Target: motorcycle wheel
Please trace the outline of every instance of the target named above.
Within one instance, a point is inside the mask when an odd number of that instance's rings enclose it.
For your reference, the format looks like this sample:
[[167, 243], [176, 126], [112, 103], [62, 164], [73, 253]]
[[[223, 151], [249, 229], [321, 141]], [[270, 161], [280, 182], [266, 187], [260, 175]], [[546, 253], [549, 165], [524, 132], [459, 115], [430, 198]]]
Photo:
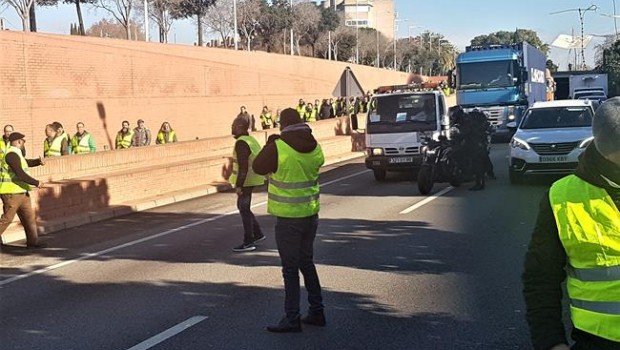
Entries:
[[427, 195], [431, 192], [434, 185], [433, 174], [433, 168], [430, 166], [423, 166], [419, 171], [417, 180], [418, 188], [419, 192], [423, 195]]

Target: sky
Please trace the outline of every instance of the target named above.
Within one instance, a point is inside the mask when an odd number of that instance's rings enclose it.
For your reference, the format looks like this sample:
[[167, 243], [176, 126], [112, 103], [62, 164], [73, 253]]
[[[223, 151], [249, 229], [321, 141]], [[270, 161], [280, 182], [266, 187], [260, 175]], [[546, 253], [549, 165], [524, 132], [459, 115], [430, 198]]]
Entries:
[[[503, 30], [528, 29], [536, 31], [543, 42], [550, 44], [560, 34], [570, 34], [574, 29], [575, 35], [580, 35], [580, 22], [578, 12], [574, 11], [560, 14], [549, 14], [558, 11], [585, 8], [595, 4], [598, 8], [596, 12], [587, 12], [584, 17], [584, 33], [598, 35], [611, 34], [615, 33], [614, 20], [600, 14], [614, 14], [614, 0], [517, 0], [513, 1], [501, 0], [437, 0], [433, 1], [421, 0], [395, 0], [398, 18], [405, 21], [399, 22], [398, 37], [406, 37], [409, 33], [415, 35], [427, 30], [442, 34], [462, 51], [474, 36]], [[60, 5], [57, 7], [37, 8], [37, 25], [40, 32], [68, 34], [71, 22], [78, 22], [74, 6]], [[169, 36], [169, 42], [192, 45], [196, 40], [196, 28], [191, 20], [175, 21]], [[21, 30], [21, 22], [14, 9], [7, 7], [0, 9], [0, 18], [4, 18], [5, 26], [12, 30]], [[104, 11], [83, 5], [83, 13], [86, 28], [103, 17], [112, 17]], [[549, 56], [563, 70], [567, 69], [570, 53], [566, 50], [552, 47]], [[586, 64], [594, 67], [594, 46], [603, 42], [602, 38], [595, 37], [588, 47], [586, 53]], [[157, 40], [156, 26], [151, 21], [150, 40]], [[616, 12], [620, 15], [620, 0], [617, 0]]]

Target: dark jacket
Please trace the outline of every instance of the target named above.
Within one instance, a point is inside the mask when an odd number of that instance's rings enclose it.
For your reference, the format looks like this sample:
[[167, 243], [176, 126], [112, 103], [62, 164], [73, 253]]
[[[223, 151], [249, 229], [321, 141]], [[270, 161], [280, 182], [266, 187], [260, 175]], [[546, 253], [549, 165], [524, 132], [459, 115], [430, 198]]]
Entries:
[[[565, 267], [567, 263], [567, 256], [561, 242], [549, 198], [549, 191], [542, 198], [535, 226], [525, 259], [524, 272], [522, 278], [524, 287], [523, 292], [525, 299], [527, 311], [526, 315], [529, 325], [532, 342], [536, 350], [545, 350], [562, 343], [567, 344], [562, 317], [562, 299], [563, 295], [561, 285], [566, 277]], [[614, 188], [600, 175], [603, 175], [615, 183], [620, 184], [620, 168], [607, 160], [600, 155], [592, 143], [580, 157], [576, 175], [591, 184], [606, 189], [616, 204], [620, 209], [620, 188]], [[574, 328], [571, 335], [580, 350], [620, 350], [620, 344], [596, 336]]]
[[278, 168], [278, 155], [275, 140], [281, 139], [295, 150], [301, 153], [310, 153], [316, 148], [318, 144], [312, 133], [311, 128], [305, 124], [296, 124], [284, 128], [281, 135], [274, 134], [270, 136], [266, 144], [253, 162], [253, 168], [254, 172], [260, 175], [265, 175], [276, 172]]
[[249, 159], [251, 152], [249, 145], [244, 141], [237, 139], [241, 136], [246, 136], [249, 134], [247, 133], [240, 135], [235, 137], [237, 140], [235, 144], [235, 151], [237, 155], [238, 171], [235, 187], [238, 188], [242, 187], [247, 177], [249, 163]]
[[335, 116], [334, 113], [333, 109], [331, 105], [327, 103], [321, 105], [320, 112], [318, 116], [320, 120], [321, 119], [322, 120], [334, 117]]
[[[26, 173], [23, 169], [21, 165], [20, 157], [16, 154], [11, 152], [5, 156], [5, 160], [8, 165], [16, 175], [17, 180], [24, 182], [33, 186], [39, 186], [39, 181], [35, 179]], [[28, 167], [32, 167], [41, 165], [40, 159], [28, 159], [26, 160]]]

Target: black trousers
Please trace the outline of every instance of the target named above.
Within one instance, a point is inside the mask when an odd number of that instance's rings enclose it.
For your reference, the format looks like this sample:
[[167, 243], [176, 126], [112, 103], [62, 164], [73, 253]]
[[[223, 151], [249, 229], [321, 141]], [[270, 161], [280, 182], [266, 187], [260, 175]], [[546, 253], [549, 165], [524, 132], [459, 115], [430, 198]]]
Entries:
[[244, 244], [251, 244], [258, 238], [263, 236], [260, 226], [251, 210], [251, 203], [253, 188], [255, 187], [242, 187], [242, 193], [238, 196], [237, 201], [237, 207], [240, 213], [242, 220], [244, 231]]
[[313, 260], [313, 246], [318, 226], [318, 215], [305, 218], [287, 218], [277, 217], [275, 232], [278, 251], [281, 259], [283, 276], [285, 288], [285, 314], [290, 319], [296, 319], [300, 313], [300, 289], [299, 270], [304, 278], [304, 283], [308, 294], [309, 312], [321, 312], [324, 308], [319, 278]]

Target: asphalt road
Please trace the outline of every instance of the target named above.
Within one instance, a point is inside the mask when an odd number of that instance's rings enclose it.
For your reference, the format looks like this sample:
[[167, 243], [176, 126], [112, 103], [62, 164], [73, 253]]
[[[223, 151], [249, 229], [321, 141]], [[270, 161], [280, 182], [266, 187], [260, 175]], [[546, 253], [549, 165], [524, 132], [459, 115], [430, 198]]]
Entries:
[[0, 349], [143, 349], [530, 349], [520, 282], [523, 258], [535, 218], [539, 200], [551, 181], [545, 180], [523, 186], [510, 186], [507, 175], [507, 144], [493, 146], [492, 156], [499, 179], [488, 182], [486, 191], [468, 192], [470, 184], [442, 193], [447, 184], [436, 185], [434, 192], [443, 194], [430, 201], [418, 194], [416, 185], [404, 176], [388, 175], [388, 180], [377, 184], [361, 159], [327, 168], [321, 177], [322, 186], [320, 224], [315, 247], [315, 258], [324, 291], [328, 327], [322, 328], [304, 327], [302, 334], [271, 334], [264, 329], [283, 315], [283, 285], [273, 231], [275, 220], [266, 213], [264, 190], [254, 195], [255, 213], [268, 237], [254, 253], [232, 253], [231, 248], [242, 241], [241, 221], [235, 210], [235, 193], [223, 193], [48, 235], [49, 248], [37, 252], [3, 248], [1, 255], [0, 312]]

